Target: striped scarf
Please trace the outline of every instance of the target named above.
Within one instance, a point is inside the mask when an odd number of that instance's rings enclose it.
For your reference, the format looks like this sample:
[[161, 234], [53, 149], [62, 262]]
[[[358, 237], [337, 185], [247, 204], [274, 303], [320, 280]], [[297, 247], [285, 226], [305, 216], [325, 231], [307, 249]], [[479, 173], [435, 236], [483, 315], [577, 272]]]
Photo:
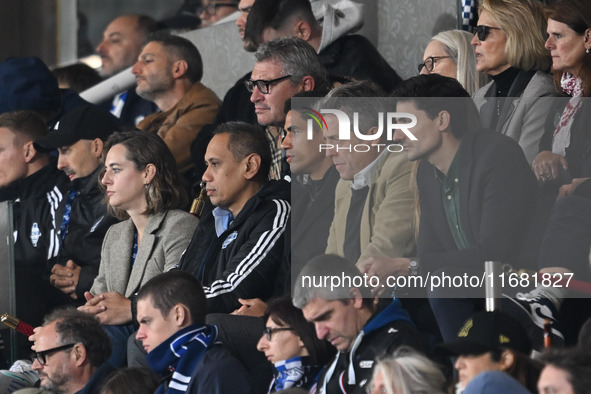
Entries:
[[192, 376], [205, 352], [213, 345], [221, 343], [218, 339], [218, 331], [216, 327], [212, 325], [192, 325], [181, 330], [161, 344], [148, 354], [147, 359], [149, 367], [164, 378], [162, 383], [157, 390], [155, 394], [174, 393], [183, 393], [188, 392]]

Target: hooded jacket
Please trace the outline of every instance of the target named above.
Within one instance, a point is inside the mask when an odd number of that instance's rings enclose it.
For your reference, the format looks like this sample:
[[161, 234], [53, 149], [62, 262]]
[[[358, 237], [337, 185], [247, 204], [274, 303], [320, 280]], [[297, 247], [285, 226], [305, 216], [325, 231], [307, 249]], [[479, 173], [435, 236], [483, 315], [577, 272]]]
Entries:
[[340, 0], [334, 3], [325, 3], [313, 12], [322, 26], [322, 35], [318, 53], [321, 61], [331, 76], [349, 76], [359, 80], [370, 80], [377, 84], [387, 93], [392, 90], [403, 80], [382, 56], [368, 39], [360, 35], [352, 34], [360, 29], [363, 25], [363, 5], [349, 0]]
[[349, 352], [338, 352], [333, 361], [323, 373], [318, 382], [316, 392], [320, 394], [331, 393], [357, 393], [361, 394], [366, 393], [366, 386], [371, 379], [375, 360], [384, 354], [390, 354], [401, 345], [407, 345], [421, 352], [424, 347], [421, 340], [421, 336], [415, 328], [407, 313], [402, 307], [399, 300], [394, 299], [389, 305], [373, 314], [363, 328], [358, 334]]
[[237, 298], [260, 298], [265, 301], [274, 294], [282, 294], [285, 280], [281, 271], [284, 242], [283, 237], [290, 213], [289, 192], [289, 184], [285, 181], [270, 181], [248, 200], [238, 215], [224, 232], [217, 237], [213, 215], [210, 211], [202, 217], [189, 245], [179, 264], [179, 268], [196, 276], [203, 284], [207, 301], [207, 313], [221, 312], [230, 313], [241, 306]]

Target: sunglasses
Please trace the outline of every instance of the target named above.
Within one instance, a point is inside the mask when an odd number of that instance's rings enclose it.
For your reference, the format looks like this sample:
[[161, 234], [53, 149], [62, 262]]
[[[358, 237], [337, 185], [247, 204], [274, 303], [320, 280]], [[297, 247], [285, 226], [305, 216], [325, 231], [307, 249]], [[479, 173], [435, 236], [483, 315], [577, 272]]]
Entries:
[[290, 327], [279, 327], [275, 328], [269, 327], [265, 327], [263, 330], [263, 335], [266, 335], [267, 340], [270, 341], [272, 340], [272, 335], [274, 332], [283, 331], [289, 331], [287, 330], [293, 331], [294, 329]]
[[275, 79], [269, 80], [255, 80], [249, 79], [244, 81], [247, 90], [251, 93], [253, 92], [255, 85], [262, 94], [269, 94], [270, 88], [271, 85], [287, 79], [291, 77], [291, 75], [287, 75]]
[[474, 29], [474, 34], [477, 36], [480, 41], [485, 41], [490, 33], [490, 30], [501, 30], [500, 28], [487, 26], [485, 25], [479, 25]]
[[75, 343], [64, 345], [57, 347], [42, 351], [32, 353], [32, 359], [36, 359], [39, 363], [39, 364], [43, 366], [46, 365], [47, 361], [47, 356], [53, 353], [69, 349], [75, 346], [77, 344]]

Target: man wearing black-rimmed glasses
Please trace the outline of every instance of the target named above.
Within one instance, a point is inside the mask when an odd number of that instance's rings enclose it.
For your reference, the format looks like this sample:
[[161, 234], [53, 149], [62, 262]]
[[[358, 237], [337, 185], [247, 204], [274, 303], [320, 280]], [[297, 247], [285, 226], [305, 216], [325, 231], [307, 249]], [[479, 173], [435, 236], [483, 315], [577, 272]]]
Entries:
[[93, 316], [71, 309], [60, 309], [46, 316], [43, 326], [36, 328], [32, 368], [39, 374], [41, 388], [55, 393], [74, 394], [98, 393], [105, 377], [114, 369], [106, 361], [111, 351], [110, 341], [100, 324]]
[[286, 115], [284, 110], [285, 102], [294, 95], [302, 91], [310, 91], [314, 89], [324, 89], [327, 84], [327, 74], [314, 49], [302, 39], [294, 37], [287, 37], [273, 40], [261, 45], [255, 54], [256, 62], [250, 78], [245, 81], [245, 86], [251, 93], [250, 101], [254, 104], [258, 123], [266, 127], [267, 137], [270, 143], [273, 159], [270, 175], [272, 179], [279, 179], [285, 172], [286, 165], [282, 166], [282, 154], [280, 136]]

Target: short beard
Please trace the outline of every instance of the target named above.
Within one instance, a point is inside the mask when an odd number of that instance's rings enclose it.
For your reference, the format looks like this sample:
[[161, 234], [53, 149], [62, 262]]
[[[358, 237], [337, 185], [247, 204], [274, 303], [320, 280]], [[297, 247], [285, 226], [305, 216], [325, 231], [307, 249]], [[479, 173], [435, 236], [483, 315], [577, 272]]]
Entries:
[[72, 380], [72, 376], [67, 374], [55, 374], [51, 380], [47, 375], [48, 384], [44, 385], [41, 385], [40, 388], [51, 392], [57, 394], [67, 394], [64, 388], [65, 384]]

